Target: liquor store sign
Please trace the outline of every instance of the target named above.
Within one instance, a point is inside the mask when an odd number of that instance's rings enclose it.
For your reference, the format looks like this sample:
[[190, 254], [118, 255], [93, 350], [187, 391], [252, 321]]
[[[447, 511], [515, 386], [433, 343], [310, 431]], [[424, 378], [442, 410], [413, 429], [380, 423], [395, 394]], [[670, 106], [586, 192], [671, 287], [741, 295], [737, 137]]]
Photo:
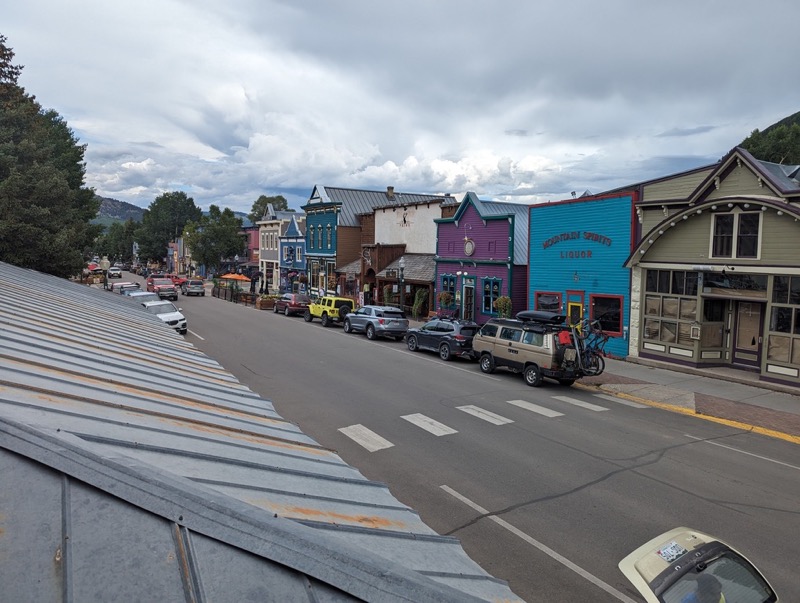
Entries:
[[588, 244], [598, 244], [604, 246], [611, 247], [612, 243], [612, 239], [604, 235], [589, 231], [568, 231], [550, 237], [542, 242], [543, 249], [547, 249], [564, 242], [573, 242], [577, 241], [581, 244], [586, 243], [586, 247], [581, 249], [560, 250], [560, 256], [563, 259], [577, 259], [579, 258], [588, 259], [592, 258], [592, 250]]

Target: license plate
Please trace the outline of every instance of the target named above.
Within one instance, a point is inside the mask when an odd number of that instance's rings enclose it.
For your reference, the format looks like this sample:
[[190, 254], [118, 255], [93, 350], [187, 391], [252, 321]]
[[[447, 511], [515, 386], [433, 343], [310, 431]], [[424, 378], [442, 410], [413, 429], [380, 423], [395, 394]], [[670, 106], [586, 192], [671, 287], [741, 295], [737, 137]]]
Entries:
[[671, 563], [687, 553], [688, 551], [676, 542], [672, 541], [657, 551], [657, 554], [663, 559], [669, 563]]

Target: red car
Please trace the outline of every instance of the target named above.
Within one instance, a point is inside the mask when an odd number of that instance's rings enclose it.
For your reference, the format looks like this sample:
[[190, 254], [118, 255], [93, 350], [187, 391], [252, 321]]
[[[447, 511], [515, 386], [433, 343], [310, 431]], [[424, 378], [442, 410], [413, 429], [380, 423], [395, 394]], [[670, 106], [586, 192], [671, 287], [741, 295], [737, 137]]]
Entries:
[[303, 315], [311, 302], [310, 297], [304, 294], [288, 293], [284, 293], [280, 298], [276, 299], [273, 308], [274, 313], [282, 313], [286, 316], [295, 315]]
[[178, 298], [177, 288], [173, 283], [171, 279], [165, 278], [155, 278], [147, 281], [147, 291], [156, 293], [161, 299], [166, 299], [177, 300]]
[[169, 273], [164, 275], [165, 278], [171, 279], [174, 285], [179, 289], [183, 284], [183, 283], [187, 281], [187, 278], [176, 274]]

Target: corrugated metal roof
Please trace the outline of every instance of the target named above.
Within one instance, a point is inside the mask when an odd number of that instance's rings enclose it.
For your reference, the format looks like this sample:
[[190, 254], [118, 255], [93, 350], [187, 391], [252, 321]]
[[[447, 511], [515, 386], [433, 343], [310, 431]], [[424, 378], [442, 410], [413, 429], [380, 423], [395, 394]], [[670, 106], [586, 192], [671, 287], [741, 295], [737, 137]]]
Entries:
[[450, 202], [454, 199], [448, 195], [438, 195], [397, 192], [393, 190], [377, 191], [328, 187], [317, 185], [313, 190], [310, 198], [307, 203], [311, 206], [315, 203], [340, 205], [340, 211], [338, 221], [338, 226], [359, 226], [358, 216], [371, 213], [377, 208], [408, 205], [432, 202]]
[[131, 299], [0, 262], [0, 583], [7, 600], [144, 600], [331, 601], [354, 600], [417, 601], [518, 600], [504, 582], [492, 578], [468, 557], [456, 539], [435, 534], [413, 510], [395, 499], [384, 484], [372, 482], [277, 414], [272, 404], [247, 388], [215, 361], [207, 357]]

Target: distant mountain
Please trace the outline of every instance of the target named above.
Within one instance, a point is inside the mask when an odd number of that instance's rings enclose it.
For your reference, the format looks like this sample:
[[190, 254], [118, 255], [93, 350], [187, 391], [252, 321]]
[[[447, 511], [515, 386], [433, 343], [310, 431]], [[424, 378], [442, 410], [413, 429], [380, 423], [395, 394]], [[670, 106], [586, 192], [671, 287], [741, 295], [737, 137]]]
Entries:
[[91, 222], [97, 224], [101, 224], [106, 227], [115, 222], [125, 222], [130, 219], [136, 222], [141, 222], [144, 214], [144, 209], [132, 204], [114, 199], [98, 196], [101, 202], [97, 217]]
[[[91, 222], [95, 224], [101, 224], [107, 228], [111, 223], [118, 222], [126, 222], [129, 218], [135, 222], [142, 222], [143, 216], [145, 209], [129, 203], [111, 198], [98, 196], [101, 202], [97, 217]], [[244, 226], [252, 226], [252, 224], [248, 219], [246, 213], [234, 211], [234, 214], [238, 217], [242, 218]], [[202, 212], [207, 215], [207, 211]]]

